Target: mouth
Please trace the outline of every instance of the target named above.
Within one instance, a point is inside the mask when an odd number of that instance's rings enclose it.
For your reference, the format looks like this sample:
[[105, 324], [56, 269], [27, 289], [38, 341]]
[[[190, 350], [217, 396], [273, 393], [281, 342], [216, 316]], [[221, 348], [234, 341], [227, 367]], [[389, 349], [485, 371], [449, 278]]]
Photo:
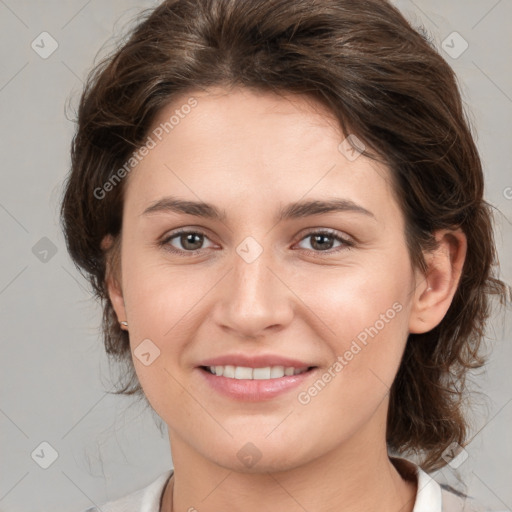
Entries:
[[292, 367], [277, 366], [259, 367], [249, 367], [229, 365], [216, 365], [214, 366], [201, 366], [197, 367], [209, 389], [225, 397], [242, 402], [257, 402], [270, 400], [292, 390], [305, 382], [316, 373], [318, 366]]

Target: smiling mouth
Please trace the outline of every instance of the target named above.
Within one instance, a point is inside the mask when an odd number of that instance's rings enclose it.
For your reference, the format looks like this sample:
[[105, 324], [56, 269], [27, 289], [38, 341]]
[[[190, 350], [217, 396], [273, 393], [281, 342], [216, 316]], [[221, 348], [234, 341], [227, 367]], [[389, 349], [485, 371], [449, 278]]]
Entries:
[[317, 367], [314, 366], [300, 368], [279, 366], [272, 366], [256, 368], [230, 365], [218, 365], [214, 366], [200, 366], [201, 369], [215, 376], [239, 380], [268, 380], [303, 374]]

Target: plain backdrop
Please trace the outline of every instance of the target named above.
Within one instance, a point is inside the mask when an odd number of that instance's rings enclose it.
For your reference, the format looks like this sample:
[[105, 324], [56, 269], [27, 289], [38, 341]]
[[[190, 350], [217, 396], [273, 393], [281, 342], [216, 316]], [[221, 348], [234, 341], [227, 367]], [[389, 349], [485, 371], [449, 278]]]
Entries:
[[[124, 31], [127, 23], [142, 9], [157, 3], [139, 0], [84, 0], [56, 1], [0, 0], [0, 158], [0, 338], [1, 342], [0, 425], [0, 512], [36, 511], [77, 512], [147, 485], [172, 465], [166, 429], [158, 429], [156, 415], [128, 398], [107, 394], [114, 384], [100, 338], [100, 309], [67, 254], [58, 219], [59, 202], [70, 161], [69, 148], [75, 125], [65, 116], [74, 112], [84, 79], [101, 47]], [[456, 71], [475, 131], [486, 174], [486, 199], [495, 206], [502, 279], [512, 282], [512, 158], [511, 129], [512, 109], [511, 36], [512, 2], [508, 0], [402, 0], [394, 2], [415, 26], [423, 25], [444, 57]], [[489, 398], [475, 409], [473, 439], [466, 449], [468, 457], [456, 470], [448, 466], [436, 475], [443, 481], [465, 480], [469, 492], [496, 510], [512, 510], [512, 380], [510, 374], [512, 329], [509, 312], [495, 318], [487, 334], [494, 349], [489, 365], [475, 379], [474, 387]]]

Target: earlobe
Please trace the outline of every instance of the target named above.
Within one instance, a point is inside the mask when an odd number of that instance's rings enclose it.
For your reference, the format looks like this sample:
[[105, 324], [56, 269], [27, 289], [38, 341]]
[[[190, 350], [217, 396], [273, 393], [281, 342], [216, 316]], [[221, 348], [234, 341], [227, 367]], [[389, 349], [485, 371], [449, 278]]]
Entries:
[[436, 231], [435, 236], [438, 243], [438, 248], [424, 255], [427, 266], [426, 274], [416, 273], [416, 280], [409, 320], [409, 333], [422, 333], [430, 331], [440, 323], [446, 314], [451, 304], [459, 283], [465, 259], [467, 247], [466, 235], [460, 230], [445, 230]]

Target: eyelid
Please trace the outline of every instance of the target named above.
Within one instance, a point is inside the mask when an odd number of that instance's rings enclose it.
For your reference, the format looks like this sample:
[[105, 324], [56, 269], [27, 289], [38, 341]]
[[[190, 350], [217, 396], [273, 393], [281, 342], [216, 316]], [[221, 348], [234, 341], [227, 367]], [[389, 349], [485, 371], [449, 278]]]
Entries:
[[332, 228], [324, 228], [320, 227], [318, 228], [308, 228], [297, 236], [297, 241], [300, 241], [308, 236], [315, 234], [326, 234], [340, 239], [346, 242], [351, 242], [355, 243], [355, 239], [349, 235], [345, 233]]

